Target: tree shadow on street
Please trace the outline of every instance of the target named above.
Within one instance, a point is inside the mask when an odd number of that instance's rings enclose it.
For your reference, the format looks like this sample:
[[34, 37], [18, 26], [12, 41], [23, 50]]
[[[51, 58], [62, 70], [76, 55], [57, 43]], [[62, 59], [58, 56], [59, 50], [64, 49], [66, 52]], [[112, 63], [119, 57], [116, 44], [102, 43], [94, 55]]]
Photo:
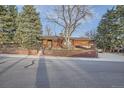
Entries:
[[[6, 72], [13, 67], [28, 57], [24, 57], [26, 58], [22, 58], [18, 60], [12, 64], [8, 66], [1, 71], [0, 70], [0, 75], [4, 74]], [[8, 61], [4, 61], [3, 63], [10, 61], [11, 60], [6, 60]]]
[[0, 61], [4, 60], [5, 59], [7, 58], [5, 57], [0, 57]]
[[48, 77], [46, 64], [45, 59], [46, 58], [39, 58], [38, 69], [37, 68], [36, 81], [36, 87], [39, 88], [49, 88], [50, 86], [49, 85], [49, 81]]

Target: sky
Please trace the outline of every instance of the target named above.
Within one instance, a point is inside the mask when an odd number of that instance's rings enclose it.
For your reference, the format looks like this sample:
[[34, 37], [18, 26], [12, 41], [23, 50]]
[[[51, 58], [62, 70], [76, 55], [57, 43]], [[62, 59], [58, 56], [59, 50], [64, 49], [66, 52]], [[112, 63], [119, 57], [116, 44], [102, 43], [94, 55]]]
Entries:
[[[106, 12], [107, 10], [112, 8], [114, 6], [110, 5], [95, 5], [91, 6], [91, 12], [93, 13], [93, 17], [89, 18], [88, 19], [83, 21], [81, 25], [72, 35], [74, 37], [85, 37], [85, 35], [87, 31], [96, 30], [99, 23], [102, 17]], [[42, 22], [43, 28], [42, 28], [44, 32], [47, 25], [48, 26], [51, 28], [53, 36], [54, 35], [59, 35], [59, 34], [61, 31], [61, 27], [60, 27], [56, 24], [50, 22], [45, 18], [49, 15], [48, 14], [52, 13], [52, 12], [54, 8], [54, 6], [52, 5], [42, 5], [38, 6], [35, 6], [37, 10], [40, 14], [41, 24]], [[19, 11], [21, 11], [23, 6], [17, 6]]]

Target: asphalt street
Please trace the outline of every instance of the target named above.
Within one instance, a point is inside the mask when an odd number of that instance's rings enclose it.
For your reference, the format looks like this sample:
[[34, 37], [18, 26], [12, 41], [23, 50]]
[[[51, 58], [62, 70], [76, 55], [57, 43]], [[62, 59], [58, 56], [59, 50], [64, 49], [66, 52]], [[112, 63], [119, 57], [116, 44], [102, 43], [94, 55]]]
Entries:
[[19, 57], [0, 57], [0, 87], [3, 88], [124, 88], [124, 62], [101, 61], [89, 60], [85, 60], [68, 58], [68, 59], [56, 57], [52, 58], [44, 57], [37, 58]]

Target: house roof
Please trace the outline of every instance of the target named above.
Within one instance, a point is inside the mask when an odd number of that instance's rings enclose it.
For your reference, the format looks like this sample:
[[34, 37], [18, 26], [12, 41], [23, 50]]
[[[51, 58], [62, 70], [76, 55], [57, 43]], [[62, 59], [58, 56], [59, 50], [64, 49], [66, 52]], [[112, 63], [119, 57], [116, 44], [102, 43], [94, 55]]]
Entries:
[[[48, 39], [55, 40], [60, 39], [64, 39], [64, 37], [58, 36], [41, 36], [41, 39]], [[72, 37], [69, 39], [74, 40], [92, 40], [92, 39], [84, 37]]]
[[92, 39], [84, 37], [72, 37], [69, 39], [76, 40], [92, 40]]
[[63, 40], [63, 37], [57, 36], [41, 36], [41, 39], [51, 39], [55, 40], [59, 38], [59, 39], [62, 38]]

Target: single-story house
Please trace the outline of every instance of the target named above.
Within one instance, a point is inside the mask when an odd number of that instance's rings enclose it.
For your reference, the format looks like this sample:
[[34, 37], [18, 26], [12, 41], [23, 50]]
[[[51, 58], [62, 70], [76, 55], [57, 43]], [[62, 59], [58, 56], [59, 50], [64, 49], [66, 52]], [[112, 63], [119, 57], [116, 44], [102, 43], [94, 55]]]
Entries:
[[[56, 36], [42, 36], [41, 38], [42, 42], [42, 46], [46, 49], [52, 49], [57, 48], [55, 49], [60, 48], [65, 48], [64, 41], [64, 37]], [[71, 37], [70, 39], [72, 47], [75, 48], [86, 49], [90, 49], [93, 48], [91, 49], [95, 48], [95, 41], [91, 39], [82, 37]]]

